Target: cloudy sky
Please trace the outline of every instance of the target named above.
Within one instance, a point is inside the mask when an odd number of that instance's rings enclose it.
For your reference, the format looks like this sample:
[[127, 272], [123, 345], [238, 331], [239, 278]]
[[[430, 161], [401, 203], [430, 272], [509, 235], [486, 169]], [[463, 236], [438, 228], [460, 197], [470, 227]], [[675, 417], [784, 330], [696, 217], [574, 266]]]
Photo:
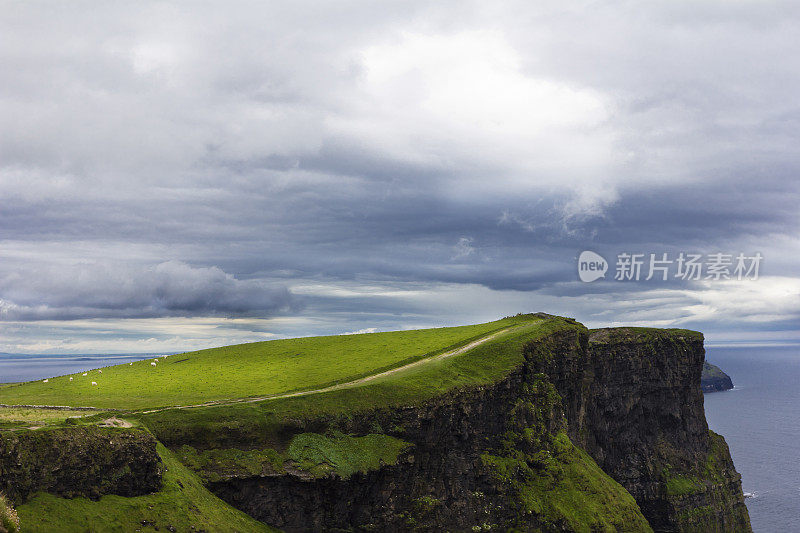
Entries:
[[[1, 2], [0, 47], [0, 352], [170, 352], [289, 336], [479, 323], [519, 312], [543, 311], [575, 317], [589, 326], [628, 324], [700, 328], [712, 342], [800, 342], [800, 54], [800, 7], [794, 2], [734, 1], [576, 2], [352, 1], [331, 2], [175, 3], [163, 2]], [[684, 279], [614, 280], [615, 261], [620, 253], [665, 254], [672, 260], [680, 253], [763, 255], [758, 279]], [[605, 278], [587, 284], [578, 280], [577, 256], [584, 250], [596, 251], [611, 263]]]

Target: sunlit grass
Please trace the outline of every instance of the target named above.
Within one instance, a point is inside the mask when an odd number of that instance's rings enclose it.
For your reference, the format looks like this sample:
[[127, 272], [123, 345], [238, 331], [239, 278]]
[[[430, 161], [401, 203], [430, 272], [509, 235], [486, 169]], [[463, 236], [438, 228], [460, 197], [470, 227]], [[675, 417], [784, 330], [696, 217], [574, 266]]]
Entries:
[[76, 410], [62, 410], [8, 407], [0, 407], [0, 427], [15, 426], [19, 425], [32, 426], [46, 425], [63, 422], [69, 417], [91, 415], [96, 411]]
[[90, 406], [102, 408], [139, 409], [278, 394], [291, 391], [316, 388], [365, 376], [454, 348], [491, 333], [532, 320], [514, 317], [484, 324], [447, 328], [278, 340], [230, 346], [123, 364], [83, 373], [79, 373], [0, 388], [0, 402], [5, 404]]

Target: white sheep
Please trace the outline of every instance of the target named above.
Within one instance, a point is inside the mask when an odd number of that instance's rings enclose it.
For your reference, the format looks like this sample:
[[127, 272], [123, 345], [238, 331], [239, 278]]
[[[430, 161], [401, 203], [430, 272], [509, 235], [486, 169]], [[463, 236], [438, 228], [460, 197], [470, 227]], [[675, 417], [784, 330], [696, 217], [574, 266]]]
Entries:
[[49, 381], [49, 379], [45, 379], [44, 378], [43, 383], [48, 383]]
[[150, 362], [151, 366], [155, 367], [157, 366], [156, 362], [151, 362], [151, 364]]
[[87, 373], [83, 373], [82, 376], [86, 376], [89, 374]]
[[92, 386], [96, 386], [97, 384], [97, 382], [92, 381], [91, 384]]
[[129, 363], [129, 366], [132, 366], [133, 364], [133, 362]]
[[98, 370], [99, 373], [102, 373], [102, 370]]
[[73, 377], [69, 377], [69, 381], [73, 381]]

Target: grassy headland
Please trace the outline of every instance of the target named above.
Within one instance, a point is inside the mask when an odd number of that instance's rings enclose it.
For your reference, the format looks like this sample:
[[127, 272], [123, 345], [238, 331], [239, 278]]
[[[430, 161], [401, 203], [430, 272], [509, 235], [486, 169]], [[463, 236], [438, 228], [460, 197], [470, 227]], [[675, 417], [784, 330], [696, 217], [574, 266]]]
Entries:
[[531, 318], [513, 317], [489, 323], [458, 327], [352, 335], [327, 336], [268, 341], [209, 349], [108, 367], [87, 372], [22, 383], [0, 388], [0, 403], [8, 404], [63, 405], [123, 409], [142, 409], [281, 394], [301, 390], [320, 388], [374, 374], [453, 349], [495, 332], [530, 322]]

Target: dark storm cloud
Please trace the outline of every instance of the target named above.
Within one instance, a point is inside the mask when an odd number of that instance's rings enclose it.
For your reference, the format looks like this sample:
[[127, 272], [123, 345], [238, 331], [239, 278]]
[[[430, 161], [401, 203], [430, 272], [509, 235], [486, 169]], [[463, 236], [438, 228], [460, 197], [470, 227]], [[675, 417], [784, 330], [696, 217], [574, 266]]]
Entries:
[[[702, 302], [714, 300], [720, 322], [736, 318], [717, 291], [675, 280], [662, 284], [577, 283], [574, 263], [580, 251], [657, 253], [685, 251], [765, 254], [764, 274], [781, 279], [770, 291], [782, 298], [796, 290], [799, 183], [797, 95], [800, 77], [795, 55], [800, 19], [792, 3], [693, 3], [691, 8], [670, 2], [571, 7], [558, 3], [353, 3], [322, 5], [240, 3], [236, 8], [156, 3], [63, 6], [26, 3], [9, 6], [0, 35], [0, 289], [0, 315], [5, 322], [140, 317], [300, 317], [317, 322], [308, 332], [362, 329], [364, 319], [383, 327], [404, 327], [471, 306], [475, 297], [522, 311], [553, 306], [586, 320], [606, 320], [608, 309], [634, 320], [654, 321], [659, 308], [674, 320], [713, 324]], [[786, 304], [769, 320], [788, 330], [799, 309]], [[755, 292], [736, 301], [757, 311], [768, 294]], [[227, 328], [263, 332], [266, 325], [238, 323]], [[448, 308], [437, 307], [436, 292], [447, 294]], [[360, 294], [358, 286], [381, 294]]]
[[265, 315], [296, 310], [296, 302], [286, 288], [271, 286], [257, 280], [239, 280], [215, 267], [195, 268], [183, 263], [172, 261], [141, 269], [118, 263], [66, 265], [48, 268], [34, 268], [13, 273], [0, 280], [0, 290], [5, 297], [0, 303], [0, 316], [4, 320], [63, 320], [89, 318], [134, 318], [172, 316], [238, 316], [256, 313]]

